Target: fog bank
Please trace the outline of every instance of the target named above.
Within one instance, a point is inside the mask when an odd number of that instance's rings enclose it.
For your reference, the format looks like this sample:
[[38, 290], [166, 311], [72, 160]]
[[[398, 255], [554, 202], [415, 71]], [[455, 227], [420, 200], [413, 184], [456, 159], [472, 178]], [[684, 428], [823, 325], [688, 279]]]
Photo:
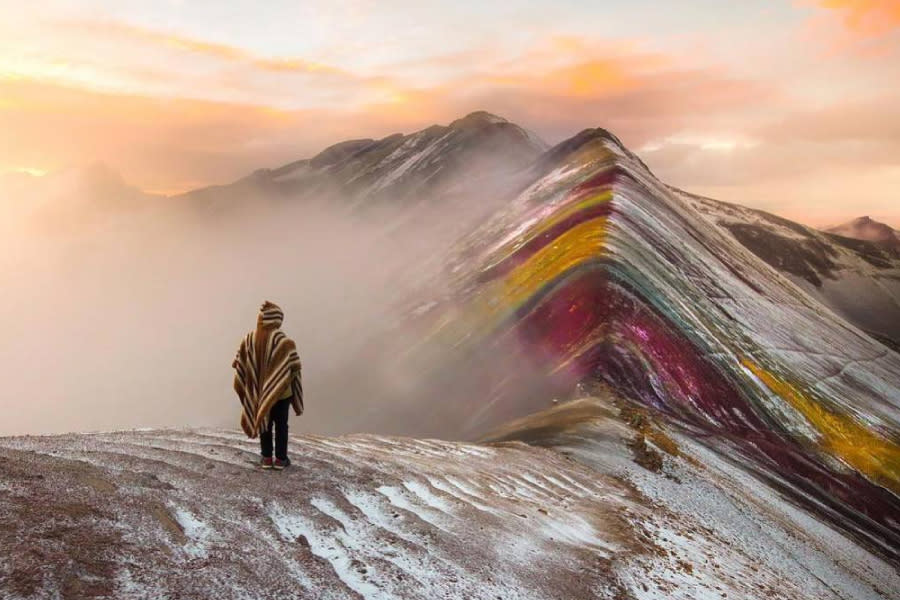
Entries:
[[340, 199], [273, 202], [251, 197], [222, 213], [209, 214], [193, 209], [186, 200], [146, 196], [134, 190], [109, 192], [108, 198], [65, 181], [49, 192], [46, 184], [3, 187], [0, 274], [0, 324], [5, 334], [0, 342], [0, 371], [6, 384], [2, 393], [5, 417], [0, 423], [0, 435], [30, 434], [151, 427], [238, 426], [239, 404], [232, 388], [231, 362], [241, 337], [254, 326], [258, 307], [266, 299], [280, 304], [286, 313], [283, 329], [297, 341], [303, 363], [308, 410], [303, 419], [292, 421], [294, 429], [336, 434], [347, 429], [363, 398], [338, 397], [323, 387], [326, 373], [340, 373], [345, 363], [348, 381], [355, 377], [354, 353], [396, 320], [403, 302], [426, 281], [433, 287], [451, 236], [445, 225], [465, 219], [459, 214], [434, 215], [413, 227], [398, 225], [398, 213], [349, 215]]

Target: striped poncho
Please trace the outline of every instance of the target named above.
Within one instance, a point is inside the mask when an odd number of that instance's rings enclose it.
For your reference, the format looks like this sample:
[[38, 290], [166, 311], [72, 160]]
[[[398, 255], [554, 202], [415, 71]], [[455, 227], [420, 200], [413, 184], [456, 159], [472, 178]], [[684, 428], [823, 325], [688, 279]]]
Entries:
[[234, 387], [242, 405], [241, 426], [248, 437], [253, 438], [266, 429], [270, 410], [278, 400], [285, 396], [288, 386], [292, 393], [292, 405], [297, 416], [303, 413], [303, 397], [300, 360], [295, 344], [279, 329], [283, 319], [283, 313], [277, 305], [267, 302], [261, 307], [256, 330], [249, 333], [243, 338], [232, 366], [235, 370]]

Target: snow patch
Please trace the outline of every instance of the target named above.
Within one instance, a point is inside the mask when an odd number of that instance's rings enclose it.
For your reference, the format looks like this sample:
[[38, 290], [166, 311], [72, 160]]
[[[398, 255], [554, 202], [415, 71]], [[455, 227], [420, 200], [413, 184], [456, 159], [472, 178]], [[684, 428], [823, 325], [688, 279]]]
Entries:
[[441, 521], [440, 517], [434, 514], [432, 509], [417, 504], [411, 501], [408, 496], [409, 492], [403, 489], [393, 486], [380, 486], [376, 491], [386, 497], [390, 503], [400, 509], [411, 513], [423, 521], [436, 527], [440, 527]]
[[288, 541], [295, 541], [302, 535], [309, 544], [310, 550], [314, 555], [328, 562], [341, 582], [366, 600], [388, 600], [392, 597], [366, 579], [356, 566], [342, 541], [319, 530], [314, 522], [295, 512], [289, 512], [278, 504], [271, 504], [268, 514], [282, 537]]
[[195, 558], [202, 558], [208, 556], [208, 549], [207, 545], [213, 536], [213, 529], [191, 512], [181, 507], [175, 506], [171, 508], [173, 515], [189, 541], [184, 547], [186, 553]]

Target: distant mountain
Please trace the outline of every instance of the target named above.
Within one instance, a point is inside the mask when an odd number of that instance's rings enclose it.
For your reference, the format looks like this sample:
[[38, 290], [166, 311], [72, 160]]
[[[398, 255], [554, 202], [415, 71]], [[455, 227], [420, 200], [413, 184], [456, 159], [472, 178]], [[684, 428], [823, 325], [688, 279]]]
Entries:
[[435, 203], [448, 196], [493, 194], [499, 185], [504, 185], [520, 171], [533, 163], [548, 146], [532, 133], [500, 117], [484, 112], [475, 112], [446, 126], [435, 125], [409, 135], [395, 134], [379, 140], [369, 139], [350, 140], [333, 145], [312, 158], [299, 160], [274, 169], [262, 169], [232, 184], [195, 190], [185, 195], [184, 199], [206, 208], [222, 207], [257, 197], [292, 199], [334, 197], [352, 206], [379, 207], [386, 202], [410, 206]]
[[10, 206], [15, 218], [25, 218], [30, 224], [48, 232], [80, 232], [87, 226], [101, 225], [125, 216], [143, 213], [158, 207], [163, 197], [144, 192], [126, 183], [120, 173], [103, 163], [95, 163], [84, 167], [73, 167], [38, 177], [21, 174], [0, 181], [0, 193], [5, 193], [14, 198], [14, 206]]
[[[762, 211], [692, 195], [678, 190], [673, 190], [712, 223], [724, 229], [745, 247], [838, 314], [894, 349], [900, 351], [900, 243], [894, 243], [887, 239], [871, 240], [823, 232]], [[880, 226], [869, 228], [863, 218], [853, 221], [862, 225], [854, 230], [862, 234], [868, 231], [884, 232]]]
[[849, 238], [869, 241], [881, 243], [894, 248], [900, 249], [900, 233], [889, 226], [883, 223], [874, 220], [867, 216], [863, 216], [843, 224], [824, 230], [830, 233]]

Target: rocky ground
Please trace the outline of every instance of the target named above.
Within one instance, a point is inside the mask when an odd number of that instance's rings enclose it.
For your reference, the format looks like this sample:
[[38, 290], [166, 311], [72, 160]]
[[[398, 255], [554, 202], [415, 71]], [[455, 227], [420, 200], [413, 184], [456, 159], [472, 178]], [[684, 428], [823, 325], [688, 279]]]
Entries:
[[0, 439], [0, 598], [439, 598], [530, 599], [569, 598], [897, 598], [900, 583], [896, 568], [786, 501], [741, 468], [677, 432], [664, 430], [646, 412], [587, 397], [513, 424], [479, 444], [360, 435], [329, 438], [298, 436], [290, 440], [295, 465], [281, 473], [258, 470], [256, 444], [234, 431], [157, 430]]

